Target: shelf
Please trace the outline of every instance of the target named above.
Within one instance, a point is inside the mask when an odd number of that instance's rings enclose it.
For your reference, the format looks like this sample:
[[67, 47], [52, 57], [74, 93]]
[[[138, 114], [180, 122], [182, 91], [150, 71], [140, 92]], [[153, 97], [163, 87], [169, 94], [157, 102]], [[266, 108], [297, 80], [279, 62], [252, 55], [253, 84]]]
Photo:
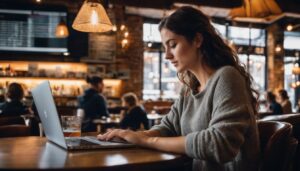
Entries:
[[34, 77], [30, 76], [0, 76], [0, 78], [13, 79], [29, 79], [44, 80], [85, 80], [85, 78], [77, 78], [61, 77], [36, 77], [32, 76]]

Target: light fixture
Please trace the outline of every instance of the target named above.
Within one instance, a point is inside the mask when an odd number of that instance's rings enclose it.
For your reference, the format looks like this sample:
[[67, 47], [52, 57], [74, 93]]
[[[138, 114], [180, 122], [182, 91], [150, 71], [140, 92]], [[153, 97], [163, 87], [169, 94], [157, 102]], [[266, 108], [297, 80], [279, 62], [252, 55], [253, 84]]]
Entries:
[[275, 52], [278, 53], [280, 53], [282, 50], [282, 46], [278, 44], [277, 44], [275, 48]]
[[118, 26], [114, 25], [113, 24], [112, 31], [116, 32], [117, 31], [117, 27]]
[[292, 25], [293, 24], [288, 24], [286, 28], [287, 31], [291, 31], [299, 27], [300, 27], [300, 24]]
[[74, 21], [72, 27], [76, 30], [84, 32], [104, 32], [112, 30], [113, 26], [104, 8], [98, 0], [85, 0]]
[[125, 39], [122, 40], [121, 45], [122, 43], [122, 48], [128, 47], [127, 46], [129, 42], [127, 41], [129, 40], [125, 38]]
[[64, 20], [62, 18], [56, 28], [56, 32], [55, 33], [56, 37], [61, 38], [65, 38], [69, 36], [69, 32], [66, 24]]
[[300, 73], [300, 69], [298, 64], [294, 64], [294, 67], [292, 69], [292, 73], [296, 75], [299, 75]]

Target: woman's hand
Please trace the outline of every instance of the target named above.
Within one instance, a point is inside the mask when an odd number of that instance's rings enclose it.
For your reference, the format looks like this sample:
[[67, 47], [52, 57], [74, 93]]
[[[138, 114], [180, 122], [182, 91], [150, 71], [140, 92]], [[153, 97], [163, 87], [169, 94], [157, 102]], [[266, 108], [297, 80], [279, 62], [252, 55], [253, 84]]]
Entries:
[[135, 132], [130, 130], [116, 129], [112, 129], [103, 134], [99, 134], [97, 137], [98, 139], [107, 141], [112, 140], [114, 139], [112, 138], [120, 138], [130, 143], [143, 146], [146, 146], [147, 142], [152, 137], [149, 137], [140, 132]]

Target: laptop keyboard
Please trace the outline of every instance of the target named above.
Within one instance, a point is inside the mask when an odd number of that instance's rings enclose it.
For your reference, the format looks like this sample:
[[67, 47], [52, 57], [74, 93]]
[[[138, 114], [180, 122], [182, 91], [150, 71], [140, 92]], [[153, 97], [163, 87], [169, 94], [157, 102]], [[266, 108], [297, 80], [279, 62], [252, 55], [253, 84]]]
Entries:
[[[109, 141], [103, 141], [99, 140], [94, 137], [69, 137], [64, 139], [66, 139], [66, 144], [67, 142], [68, 146], [93, 146], [98, 145], [96, 146], [103, 145], [111, 145], [124, 144], [124, 142], [125, 141], [121, 142], [119, 142], [113, 141], [115, 142]], [[129, 144], [127, 143], [125, 143], [125, 144]]]

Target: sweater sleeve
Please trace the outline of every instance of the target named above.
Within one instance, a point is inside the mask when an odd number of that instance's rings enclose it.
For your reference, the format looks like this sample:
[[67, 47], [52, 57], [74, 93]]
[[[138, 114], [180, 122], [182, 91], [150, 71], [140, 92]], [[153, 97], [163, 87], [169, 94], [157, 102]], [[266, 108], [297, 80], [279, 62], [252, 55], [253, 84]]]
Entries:
[[250, 123], [250, 116], [253, 112], [249, 99], [249, 95], [248, 95], [243, 77], [235, 69], [231, 68], [230, 70], [224, 70], [222, 74], [219, 77], [214, 90], [211, 95], [213, 95], [211, 120], [207, 129], [197, 132], [193, 132], [187, 135], [185, 145], [187, 155], [193, 158], [198, 158], [198, 159], [214, 161], [220, 163], [224, 163], [232, 160], [239, 152], [241, 147], [244, 142], [246, 133]]
[[150, 129], [153, 130], [157, 130], [159, 131], [161, 136], [179, 136], [181, 135], [180, 118], [180, 106], [182, 106], [184, 100], [184, 95], [183, 95], [186, 89], [184, 86], [181, 90], [180, 94], [180, 98], [176, 100], [175, 101], [171, 108], [170, 112], [162, 118], [161, 122], [159, 125], [155, 125]]

